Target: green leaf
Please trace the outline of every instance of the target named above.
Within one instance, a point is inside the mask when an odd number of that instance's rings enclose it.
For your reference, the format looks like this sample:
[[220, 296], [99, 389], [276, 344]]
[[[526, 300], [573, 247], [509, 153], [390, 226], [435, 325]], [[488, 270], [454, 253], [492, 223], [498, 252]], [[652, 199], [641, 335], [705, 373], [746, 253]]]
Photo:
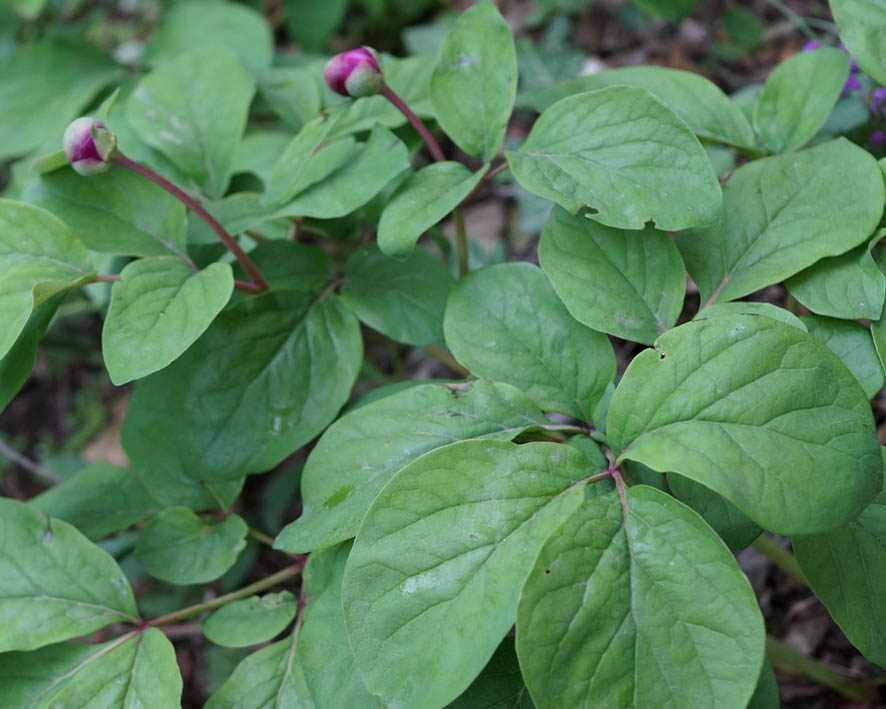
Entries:
[[754, 126], [767, 149], [774, 153], [791, 152], [803, 146], [814, 136], [826, 121], [839, 98], [849, 72], [849, 58], [843, 51], [829, 47], [823, 47], [814, 51], [800, 52], [778, 65], [770, 74], [754, 113]]
[[16, 340], [4, 356], [0, 358], [0, 411], [2, 411], [16, 395], [29, 377], [35, 363], [38, 343], [48, 328], [66, 293], [59, 293], [34, 308]]
[[618, 85], [632, 86], [645, 89], [654, 95], [674, 112], [699, 137], [741, 147], [753, 147], [755, 143], [753, 129], [739, 107], [713, 83], [701, 75], [676, 69], [652, 66], [638, 66], [607, 70], [561, 83], [539, 94], [534, 103], [536, 110], [543, 111], [557, 101], [571, 95]]
[[0, 324], [0, 357], [5, 356], [27, 325], [33, 309], [57, 293], [77, 285], [88, 278], [91, 265], [88, 251], [71, 229], [50, 213], [42, 209], [10, 200], [0, 199]]
[[152, 497], [163, 507], [184, 506], [197, 510], [215, 510], [229, 508], [240, 493], [244, 483], [245, 475], [235, 479], [209, 483], [191, 478], [185, 470], [151, 465], [144, 469], [134, 468], [133, 473]]
[[243, 134], [254, 89], [254, 80], [238, 56], [230, 49], [214, 46], [196, 49], [164, 63], [141, 80], [127, 101], [126, 117], [142, 139], [165, 156], [196, 183], [209, 197], [217, 199], [225, 193], [238, 144]]
[[886, 233], [880, 230], [873, 239], [839, 256], [823, 259], [788, 279], [785, 284], [793, 297], [816, 314], [847, 319], [878, 319], [886, 294], [886, 278], [878, 268], [872, 255], [872, 248]]
[[667, 477], [668, 488], [675, 498], [687, 505], [700, 515], [732, 550], [740, 550], [749, 546], [761, 533], [762, 529], [728, 500], [700, 483], [672, 472]]
[[681, 18], [687, 14], [695, 5], [698, 0], [633, 0], [633, 4], [648, 13], [672, 20]]
[[24, 44], [2, 63], [0, 71], [0, 162], [24, 155], [52, 140], [58, 141], [50, 150], [61, 145], [62, 135], [68, 123], [84, 109], [100, 89], [116, 80], [121, 74], [121, 70], [110, 58], [107, 53], [84, 43], [45, 40], [40, 42]]
[[841, 359], [859, 383], [869, 399], [873, 399], [884, 385], [884, 371], [872, 339], [871, 332], [868, 328], [857, 322], [817, 316], [808, 316], [802, 318], [810, 335], [823, 343]]
[[[275, 163], [290, 141], [291, 136], [285, 132], [266, 130], [256, 130], [247, 134], [239, 145], [232, 169], [232, 173], [251, 173], [260, 179], [267, 186]], [[231, 197], [248, 193], [236, 192]]]
[[[520, 589], [544, 540], [585, 496], [577, 482], [594, 473], [589, 460], [575, 448], [549, 443], [532, 443], [520, 446], [500, 441], [467, 441], [440, 448], [414, 461], [391, 480], [374, 501], [362, 525], [346, 566], [342, 595], [346, 623], [357, 664], [370, 691], [381, 696], [388, 704], [418, 709], [443, 706], [463, 692], [484, 667], [514, 620]], [[433, 662], [433, 674], [421, 670]]]
[[402, 261], [385, 256], [376, 245], [366, 245], [353, 252], [346, 263], [341, 291], [342, 299], [364, 323], [395, 340], [415, 345], [427, 345], [443, 341], [442, 321], [448, 295], [454, 281], [451, 273], [441, 260], [423, 249], [416, 249]]
[[508, 25], [495, 6], [489, 2], [481, 2], [461, 14], [453, 26], [442, 46], [430, 80], [430, 97], [437, 120], [449, 137], [465, 152], [489, 162], [497, 155], [503, 144], [507, 125], [515, 100], [517, 84], [517, 65], [514, 41]]
[[138, 477], [131, 470], [100, 462], [83, 468], [68, 479], [30, 500], [29, 505], [73, 525], [89, 539], [98, 540], [144, 519], [159, 507]]
[[409, 176], [397, 190], [383, 209], [378, 229], [378, 244], [383, 252], [392, 256], [405, 256], [412, 252], [415, 244], [424, 232], [447, 216], [473, 189], [481, 180], [487, 169], [483, 168], [473, 173], [460, 163], [452, 162], [438, 162], [425, 167]]
[[682, 308], [685, 291], [685, 272], [680, 255], [668, 234], [649, 227], [642, 231], [632, 232], [604, 226], [582, 215], [574, 216], [560, 207], [555, 207], [544, 228], [539, 245], [539, 263], [572, 316], [589, 327], [625, 339], [650, 344], [662, 333], [675, 324]]
[[586, 206], [595, 210], [590, 218], [609, 226], [626, 229], [641, 229], [651, 219], [661, 230], [676, 230], [710, 224], [718, 219], [722, 200], [719, 184], [703, 148], [685, 123], [657, 98], [644, 89], [621, 85], [564, 98], [542, 113], [520, 151], [508, 151], [506, 155], [515, 178], [526, 189], [556, 202], [574, 214]]
[[197, 272], [177, 257], [162, 256], [135, 261], [124, 268], [111, 290], [111, 300], [102, 333], [102, 351], [111, 381], [118, 386], [134, 379], [139, 379], [167, 366], [188, 349], [207, 328], [227, 303], [233, 291], [234, 283], [231, 267], [224, 263], [214, 263]]
[[298, 608], [298, 602], [295, 596], [287, 591], [260, 596], [254, 596], [227, 604], [210, 615], [203, 623], [203, 631], [207, 638], [214, 643], [226, 647], [244, 647], [269, 641], [285, 629], [295, 618]]
[[50, 211], [73, 228], [90, 250], [132, 256], [186, 255], [186, 211], [184, 205], [166, 192], [143, 177], [121, 167], [113, 167], [107, 172], [85, 178], [68, 168], [45, 174], [29, 182], [22, 194], [22, 200], [36, 205]]
[[525, 686], [517, 658], [514, 639], [506, 636], [486, 666], [464, 693], [448, 706], [448, 709], [477, 709], [481, 707], [489, 709], [532, 709], [534, 705]]
[[101, 645], [67, 643], [49, 646], [33, 652], [0, 654], [0, 684], [3, 688], [0, 705], [4, 709], [54, 709], [58, 707], [99, 707], [110, 709], [128, 709], [136, 707], [150, 707], [154, 709], [174, 709], [181, 706], [182, 681], [172, 643], [157, 628], [149, 628], [133, 637], [128, 635]]
[[509, 385], [479, 380], [463, 384], [451, 385], [422, 384], [360, 407], [336, 421], [320, 439], [309, 456], [302, 475], [302, 499], [304, 508], [301, 516], [282, 531], [274, 546], [289, 552], [305, 552], [334, 544], [354, 536], [371, 502], [396, 472], [423, 454], [453, 442], [474, 439], [510, 440], [528, 429], [546, 425], [548, 421], [526, 395]]
[[294, 67], [272, 67], [258, 74], [257, 79], [259, 92], [273, 110], [284, 122], [295, 130], [299, 130], [319, 112], [322, 104], [320, 86], [314, 75], [306, 69]]
[[142, 529], [135, 548], [135, 557], [152, 576], [176, 584], [185, 584], [207, 583], [219, 577], [233, 565], [246, 543], [247, 525], [240, 516], [233, 514], [218, 522], [211, 522], [198, 516], [187, 507], [171, 507], [164, 510], [150, 519]]
[[456, 283], [450, 295], [444, 321], [446, 341], [454, 356], [474, 374], [509, 383], [525, 391], [544, 410], [555, 411], [588, 421], [607, 384], [615, 378], [615, 361], [612, 348], [605, 336], [582, 325], [569, 314], [542, 271], [529, 263], [508, 263], [488, 267], [465, 276]]
[[254, 296], [222, 312], [204, 334], [175, 363], [136, 384], [123, 429], [123, 444], [134, 467], [146, 470], [161, 468], [186, 478], [217, 482], [272, 468], [328, 425], [348, 398], [363, 356], [358, 320], [332, 294], [319, 301], [317, 291], [286, 291]]
[[765, 626], [752, 589], [729, 550], [697, 514], [664, 493], [645, 485], [626, 489], [624, 503], [613, 493], [586, 501], [547, 539], [525, 584], [517, 614], [517, 650], [529, 690], [540, 706], [646, 706], [729, 707], [744, 709], [753, 693], [764, 657]]
[[772, 663], [767, 656], [765, 658], [756, 689], [746, 709], [780, 709], [781, 705], [779, 694], [779, 690], [776, 677]]
[[792, 543], [794, 552], [814, 592], [849, 639], [869, 660], [881, 666], [886, 665], [886, 492], [881, 492], [873, 502], [864, 509], [858, 518], [839, 528], [823, 534], [792, 537]]
[[149, 65], [154, 66], [201, 47], [225, 47], [236, 52], [250, 69], [259, 70], [270, 66], [273, 53], [273, 39], [271, 29], [264, 17], [253, 9], [237, 3], [221, 2], [185, 2], [172, 5], [145, 47], [145, 60]]
[[694, 319], [712, 318], [724, 315], [747, 315], [767, 317], [807, 332], [807, 328], [802, 319], [790, 312], [771, 303], [757, 302], [733, 301], [735, 302], [718, 303], [706, 306], [700, 310]]
[[[882, 365], [886, 370], [886, 302], [884, 302], [880, 313], [876, 319], [871, 319], [871, 331], [876, 351]], [[886, 274], [886, 250], [881, 250], [876, 257], [876, 264], [880, 272]]]
[[831, 0], [830, 7], [839, 29], [840, 37], [862, 70], [880, 84], [886, 84], [886, 64], [883, 59], [886, 55], [886, 6], [879, 0]]
[[330, 219], [345, 216], [365, 204], [383, 189], [388, 182], [409, 167], [409, 157], [405, 146], [392, 132], [377, 124], [359, 154], [353, 160], [321, 182], [304, 191], [291, 202], [276, 211], [279, 216], [296, 216]]
[[798, 329], [765, 317], [735, 315], [690, 322], [662, 335], [654, 348], [641, 353], [630, 364], [613, 397], [607, 417], [607, 437], [614, 451], [620, 451], [618, 460], [632, 459], [661, 472], [675, 472], [704, 484], [727, 499], [764, 528], [784, 534], [821, 532], [846, 523], [860, 512], [882, 486], [882, 464], [870, 407], [863, 391], [842, 362], [820, 342]]
[[294, 39], [306, 52], [318, 52], [324, 49], [329, 39], [335, 31], [343, 17], [347, 6], [347, 0], [329, 0], [319, 3], [315, 0], [285, 0], [287, 24], [287, 28]]
[[94, 545], [72, 526], [58, 519], [52, 519], [27, 504], [0, 497], [0, 652], [32, 649], [89, 633], [110, 624], [127, 621], [136, 622], [138, 614], [130, 584], [112, 557]]
[[675, 238], [689, 272], [700, 289], [702, 302], [732, 300], [783, 280], [827, 256], [836, 256], [865, 241], [875, 229], [882, 213], [886, 190], [876, 162], [868, 152], [842, 138], [799, 153], [757, 160], [736, 169], [726, 186], [722, 222], [714, 227], [677, 234]]

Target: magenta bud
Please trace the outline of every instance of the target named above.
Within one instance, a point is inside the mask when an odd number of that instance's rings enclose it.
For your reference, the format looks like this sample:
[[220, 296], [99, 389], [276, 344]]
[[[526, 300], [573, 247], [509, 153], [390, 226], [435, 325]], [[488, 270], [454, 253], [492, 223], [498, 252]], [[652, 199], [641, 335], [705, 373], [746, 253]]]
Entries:
[[73, 169], [81, 175], [92, 175], [108, 170], [111, 165], [111, 160], [116, 152], [116, 137], [108, 131], [102, 123], [95, 121], [90, 117], [86, 116], [78, 118], [71, 122], [64, 133], [63, 144], [66, 157]]
[[356, 98], [371, 96], [379, 93], [384, 85], [382, 70], [376, 52], [367, 46], [338, 54], [327, 63], [323, 73], [325, 81], [332, 90], [341, 95]]

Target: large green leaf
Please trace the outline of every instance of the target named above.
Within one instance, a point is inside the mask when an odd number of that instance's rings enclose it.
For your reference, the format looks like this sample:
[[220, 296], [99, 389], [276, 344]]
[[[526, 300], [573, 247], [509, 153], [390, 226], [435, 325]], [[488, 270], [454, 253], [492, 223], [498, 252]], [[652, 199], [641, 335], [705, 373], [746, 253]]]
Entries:
[[273, 67], [257, 74], [258, 88], [259, 92], [273, 110], [284, 122], [295, 130], [299, 130], [319, 112], [322, 103], [319, 83], [311, 72], [302, 67]]
[[209, 328], [174, 364], [137, 383], [123, 428], [123, 443], [134, 467], [146, 470], [161, 468], [194, 480], [222, 481], [269, 469], [328, 426], [348, 397], [363, 356], [358, 320], [332, 294], [319, 299], [316, 291], [280, 291], [246, 299], [221, 313]]
[[510, 383], [524, 390], [542, 409], [557, 411], [589, 422], [595, 405], [615, 375], [615, 361], [612, 348], [605, 336], [582, 325], [571, 316], [540, 269], [528, 263], [509, 263], [487, 267], [460, 279], [451, 292], [444, 320], [446, 341], [456, 358], [476, 375]]
[[886, 665], [886, 492], [882, 492], [855, 520], [842, 527], [823, 534], [792, 537], [793, 548], [799, 562], [816, 595], [825, 605], [831, 615], [853, 644], [871, 661], [881, 666]]
[[572, 316], [591, 328], [625, 339], [650, 344], [663, 332], [674, 325], [681, 311], [685, 292], [685, 272], [680, 254], [667, 234], [649, 227], [642, 231], [632, 232], [604, 226], [580, 214], [576, 216], [559, 207], [555, 207], [544, 228], [539, 245], [539, 263]]
[[144, 141], [164, 155], [195, 182], [198, 187], [212, 198], [219, 198], [225, 193], [238, 144], [243, 134], [254, 89], [254, 80], [240, 59], [232, 50], [216, 45], [196, 49], [164, 63], [141, 80], [127, 102], [127, 118]]
[[392, 256], [404, 256], [412, 252], [415, 244], [424, 232], [447, 216], [471, 191], [483, 177], [484, 168], [473, 173], [460, 163], [452, 162], [439, 162], [430, 165], [409, 176], [398, 189], [383, 209], [378, 228], [378, 244], [382, 251]]
[[869, 399], [873, 399], [884, 386], [884, 370], [879, 358], [869, 329], [858, 322], [815, 316], [807, 316], [802, 319], [809, 333], [824, 344], [839, 357], [856, 378]]
[[141, 707], [155, 709], [176, 709], [181, 706], [182, 681], [172, 643], [157, 628], [149, 628], [133, 637], [128, 635], [101, 645], [66, 643], [49, 646], [30, 653], [19, 652], [0, 654], [0, 709], [55, 709], [59, 707], [93, 707], [105, 709], [133, 709]]
[[271, 65], [273, 51], [273, 40], [271, 28], [263, 16], [255, 10], [238, 3], [228, 2], [186, 2], [173, 4], [145, 47], [145, 61], [151, 65], [156, 65], [201, 47], [225, 47], [236, 52], [251, 69], [259, 70]]
[[164, 510], [150, 519], [140, 533], [135, 549], [135, 557], [151, 575], [174, 584], [187, 584], [206, 583], [219, 577], [232, 566], [245, 546], [245, 538], [248, 528], [244, 520], [237, 515], [231, 515], [219, 522], [213, 522], [199, 517], [187, 507], [172, 507]]
[[767, 80], [754, 114], [754, 125], [768, 151], [776, 153], [789, 152], [800, 148], [814, 136], [826, 121], [839, 98], [849, 72], [849, 57], [843, 52], [835, 48], [823, 47], [814, 51], [800, 52], [776, 67]]
[[159, 507], [145, 488], [138, 476], [128, 469], [115, 466], [105, 462], [100, 462], [84, 468], [68, 479], [29, 501], [30, 505], [46, 513], [64, 520], [73, 525], [89, 539], [98, 540], [125, 528], [145, 518]]
[[723, 218], [718, 226], [677, 234], [676, 241], [690, 274], [700, 289], [702, 301], [725, 301], [741, 297], [793, 275], [824, 257], [839, 255], [866, 240], [876, 228], [882, 213], [886, 191], [878, 164], [868, 152], [842, 138], [799, 153], [757, 160], [737, 169], [726, 185]]
[[454, 281], [451, 273], [441, 260], [422, 248], [416, 249], [405, 259], [394, 259], [383, 254], [376, 245], [366, 245], [353, 252], [346, 263], [341, 292], [342, 299], [364, 323], [395, 340], [416, 345], [427, 345], [443, 341], [442, 321], [448, 295]]
[[52, 296], [85, 280], [91, 267], [89, 253], [71, 229], [49, 212], [26, 204], [0, 199], [0, 324], [0, 357], [5, 356], [26, 326], [33, 309]]
[[309, 52], [318, 52], [322, 50], [342, 19], [348, 4], [346, 0], [328, 0], [324, 2], [318, 2], [314, 0], [285, 0], [287, 23], [287, 28], [296, 42]]
[[669, 490], [675, 497], [698, 513], [715, 531], [731, 550], [740, 550], [746, 548], [761, 534], [762, 529], [728, 500], [695, 480], [672, 473], [667, 475], [667, 485]]
[[510, 440], [528, 429], [546, 425], [548, 421], [526, 395], [509, 385], [479, 380], [461, 385], [422, 384], [363, 406], [337, 420], [320, 439], [308, 459], [302, 474], [302, 500], [304, 507], [301, 517], [283, 529], [274, 546], [290, 552], [305, 552], [331, 545], [354, 536], [371, 502], [393, 475], [406, 465], [429, 451], [457, 441], [482, 438]]
[[848, 522], [866, 506], [882, 485], [882, 464], [870, 407], [861, 387], [839, 359], [821, 343], [799, 329], [767, 318], [749, 315], [731, 315], [690, 322], [662, 335], [654, 348], [641, 353], [630, 364], [609, 405], [606, 434], [620, 461], [635, 460], [661, 472], [675, 472], [696, 480], [727, 498], [762, 527], [785, 534], [822, 532]]
[[886, 233], [880, 229], [867, 245], [863, 244], [839, 256], [823, 259], [784, 282], [793, 297], [816, 314], [847, 319], [878, 319], [886, 296], [886, 279], [877, 266], [872, 255], [872, 248]]
[[184, 205], [160, 188], [138, 175], [120, 167], [113, 167], [110, 171], [85, 178], [68, 168], [47, 173], [32, 180], [23, 190], [22, 199], [52, 212], [73, 228], [89, 249], [96, 251], [135, 256], [184, 255], [186, 240], [186, 211]]
[[667, 706], [745, 708], [754, 691], [764, 656], [765, 627], [752, 589], [729, 550], [696, 513], [659, 490], [643, 485], [626, 489], [623, 504], [615, 492], [586, 501], [547, 539], [524, 586], [517, 616], [517, 650], [529, 690], [539, 707], [624, 706], [649, 707]]
[[[436, 450], [414, 461], [391, 480], [374, 501], [362, 525], [346, 567], [342, 595], [345, 618], [357, 663], [369, 690], [380, 695], [389, 705], [419, 709], [443, 706], [464, 691], [485, 666], [514, 620], [520, 589], [544, 540], [585, 497], [578, 482], [596, 472], [585, 455], [572, 447], [548, 443], [515, 444], [497, 441], [466, 441]], [[423, 671], [432, 662], [434, 673]]]
[[244, 647], [269, 641], [285, 629], [293, 620], [297, 613], [298, 600], [289, 591], [255, 596], [229, 603], [213, 613], [203, 623], [203, 631], [207, 638], [216, 644], [226, 647]]
[[331, 219], [344, 216], [362, 206], [380, 192], [389, 181], [409, 167], [409, 157], [405, 145], [392, 133], [381, 125], [376, 125], [356, 158], [321, 182], [307, 189], [290, 202], [277, 210], [279, 216], [297, 216]]
[[134, 597], [128, 581], [112, 557], [94, 545], [72, 526], [63, 521], [46, 516], [35, 508], [7, 498], [0, 498], [0, 653], [12, 650], [29, 650], [85, 634], [113, 623], [138, 620]]
[[62, 136], [66, 126], [89, 102], [100, 89], [115, 80], [122, 72], [106, 53], [84, 43], [78, 43], [46, 40], [38, 43], [25, 43], [0, 65], [0, 162], [24, 155], [51, 140], [58, 140], [56, 147], [60, 148]]
[[560, 83], [538, 94], [534, 102], [536, 110], [543, 111], [555, 102], [570, 95], [617, 85], [635, 86], [650, 91], [683, 120], [697, 136], [742, 147], [753, 147], [755, 142], [753, 130], [738, 105], [725, 95], [721, 89], [703, 76], [682, 70], [653, 66], [638, 66], [612, 69]]
[[593, 209], [592, 218], [606, 225], [626, 229], [641, 229], [651, 219], [661, 230], [676, 230], [711, 224], [719, 218], [722, 194], [713, 169], [701, 144], [685, 123], [657, 98], [644, 89], [624, 86], [614, 86], [561, 99], [542, 113], [520, 151], [507, 151], [507, 158], [516, 179], [526, 189], [556, 202], [574, 214], [586, 206]]
[[882, 0], [830, 0], [830, 8], [839, 28], [840, 37], [863, 71], [872, 77], [880, 84], [886, 83], [886, 3]]
[[102, 333], [102, 351], [111, 381], [118, 386], [134, 379], [141, 378], [167, 366], [188, 349], [207, 328], [229, 300], [234, 284], [231, 267], [224, 263], [214, 263], [198, 272], [173, 255], [137, 260], [126, 266], [111, 289], [111, 300]]
[[517, 65], [514, 41], [508, 25], [492, 2], [481, 2], [461, 14], [453, 26], [443, 44], [430, 81], [430, 97], [437, 120], [450, 138], [467, 153], [488, 162], [497, 155], [503, 143], [506, 129], [514, 103], [517, 85]]

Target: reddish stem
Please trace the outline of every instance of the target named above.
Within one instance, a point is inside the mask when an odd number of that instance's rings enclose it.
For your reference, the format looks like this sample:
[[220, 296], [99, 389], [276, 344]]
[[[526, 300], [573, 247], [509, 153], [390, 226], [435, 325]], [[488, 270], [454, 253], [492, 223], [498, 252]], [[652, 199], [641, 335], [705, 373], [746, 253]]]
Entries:
[[251, 291], [256, 292], [267, 290], [268, 286], [260, 271], [232, 237], [216, 219], [193, 198], [168, 180], [147, 167], [130, 159], [118, 151], [113, 159], [115, 163], [136, 173], [156, 184], [175, 197], [200, 217], [216, 234], [225, 245], [234, 255], [243, 268], [253, 281]]
[[421, 121], [395, 92], [388, 86], [384, 84], [380, 93], [392, 103], [407, 119], [423, 139], [434, 159], [439, 162], [445, 161], [446, 159], [439, 145]]

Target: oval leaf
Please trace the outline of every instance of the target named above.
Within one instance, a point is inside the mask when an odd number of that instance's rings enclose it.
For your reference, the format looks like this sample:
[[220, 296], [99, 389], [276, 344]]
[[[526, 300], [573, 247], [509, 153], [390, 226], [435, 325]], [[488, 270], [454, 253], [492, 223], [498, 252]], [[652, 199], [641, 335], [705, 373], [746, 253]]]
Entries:
[[632, 459], [659, 471], [672, 471], [696, 480], [724, 496], [764, 528], [785, 534], [822, 532], [848, 522], [866, 506], [882, 485], [882, 465], [871, 410], [864, 392], [842, 362], [822, 344], [801, 330], [764, 317], [736, 315], [691, 322], [670, 331], [657, 340], [656, 348], [641, 353], [630, 364], [610, 403], [606, 433], [620, 460]]
[[573, 214], [586, 206], [594, 210], [591, 218], [609, 226], [626, 229], [641, 229], [651, 219], [661, 230], [676, 230], [711, 224], [719, 218], [722, 197], [719, 184], [704, 149], [684, 122], [644, 88], [616, 86], [561, 99], [542, 113], [520, 151], [507, 151], [506, 156], [516, 179], [527, 190], [556, 202]]
[[214, 643], [226, 647], [244, 647], [257, 644], [271, 640], [286, 628], [295, 618], [298, 608], [298, 601], [292, 593], [284, 591], [260, 596], [254, 596], [227, 604], [210, 615], [203, 623], [203, 631], [207, 638]]
[[886, 11], [886, 7], [878, 0], [830, 0], [830, 8], [839, 28], [840, 37], [863, 71], [872, 77], [880, 84], [886, 84]]
[[884, 370], [875, 348], [870, 329], [857, 322], [817, 316], [802, 317], [809, 333], [824, 344], [839, 357], [855, 377], [869, 399], [873, 399], [884, 386]]

